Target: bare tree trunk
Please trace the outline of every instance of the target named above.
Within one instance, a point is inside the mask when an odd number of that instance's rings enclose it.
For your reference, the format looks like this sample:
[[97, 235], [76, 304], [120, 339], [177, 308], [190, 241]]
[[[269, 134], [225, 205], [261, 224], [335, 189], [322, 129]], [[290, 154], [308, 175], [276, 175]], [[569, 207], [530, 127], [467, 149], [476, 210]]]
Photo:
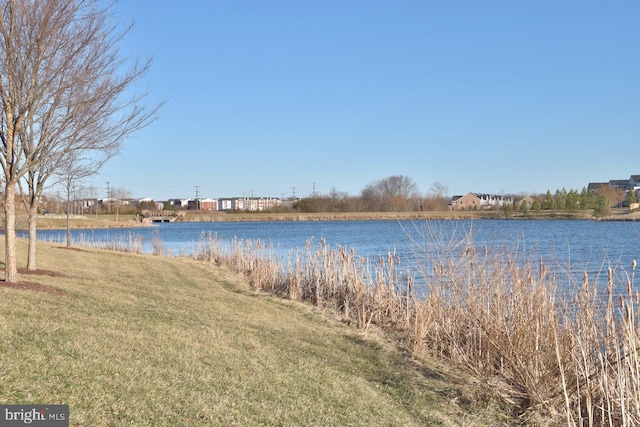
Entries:
[[66, 219], [66, 247], [69, 248], [71, 247], [71, 237], [70, 218], [70, 209], [71, 205], [70, 200], [70, 191], [67, 191], [67, 198]]
[[15, 221], [16, 223], [15, 206], [15, 182], [7, 182], [5, 185], [5, 281], [8, 283], [17, 283], [18, 279], [17, 270]]
[[37, 270], [36, 251], [37, 215], [38, 209], [37, 205], [33, 205], [29, 207], [28, 220], [29, 233], [28, 238], [28, 247], [27, 270], [33, 270]]

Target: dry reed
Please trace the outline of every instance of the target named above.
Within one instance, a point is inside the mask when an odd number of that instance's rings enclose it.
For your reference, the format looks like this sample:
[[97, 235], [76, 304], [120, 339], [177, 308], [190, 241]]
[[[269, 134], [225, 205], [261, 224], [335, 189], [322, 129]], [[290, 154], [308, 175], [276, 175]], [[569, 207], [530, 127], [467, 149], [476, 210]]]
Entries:
[[[640, 425], [640, 321], [637, 310], [640, 294], [633, 289], [635, 260], [626, 280], [624, 293], [616, 293], [613, 272], [609, 270], [607, 288], [601, 291], [585, 275], [569, 296], [558, 297], [556, 276], [548, 271], [543, 263], [521, 260], [514, 254], [497, 255], [485, 248], [477, 251], [469, 234], [462, 239], [445, 241], [437, 234], [429, 246], [421, 246], [418, 255], [426, 267], [422, 273], [424, 289], [418, 289], [410, 273], [401, 268], [394, 252], [375, 259], [361, 257], [345, 247], [332, 248], [324, 241], [309, 241], [304, 248], [278, 256], [273, 247], [260, 241], [223, 240], [212, 234], [203, 235], [192, 257], [225, 265], [248, 276], [257, 289], [297, 301], [308, 301], [318, 306], [334, 309], [348, 322], [366, 330], [374, 324], [402, 338], [416, 356], [428, 354], [465, 365], [484, 381], [483, 390], [510, 410], [512, 414], [529, 422], [623, 426]], [[139, 244], [129, 241], [129, 252]]]

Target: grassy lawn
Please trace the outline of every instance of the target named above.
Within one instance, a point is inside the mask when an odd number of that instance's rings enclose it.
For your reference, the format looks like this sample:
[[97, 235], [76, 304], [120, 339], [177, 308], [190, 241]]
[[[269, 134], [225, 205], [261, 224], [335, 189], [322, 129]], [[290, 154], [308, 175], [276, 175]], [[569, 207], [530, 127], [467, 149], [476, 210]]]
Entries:
[[[44, 243], [39, 246], [39, 267], [45, 274], [20, 274], [22, 282], [35, 282], [64, 291], [64, 295], [0, 287], [0, 403], [70, 404], [71, 425], [91, 426], [134, 425], [247, 425], [495, 425], [496, 421], [486, 409], [468, 399], [463, 375], [437, 369], [420, 368], [379, 337], [362, 335], [326, 314], [301, 304], [291, 303], [252, 292], [243, 278], [224, 269], [188, 259], [174, 259], [87, 249], [71, 250]], [[20, 241], [19, 253], [25, 253], [25, 242]]]

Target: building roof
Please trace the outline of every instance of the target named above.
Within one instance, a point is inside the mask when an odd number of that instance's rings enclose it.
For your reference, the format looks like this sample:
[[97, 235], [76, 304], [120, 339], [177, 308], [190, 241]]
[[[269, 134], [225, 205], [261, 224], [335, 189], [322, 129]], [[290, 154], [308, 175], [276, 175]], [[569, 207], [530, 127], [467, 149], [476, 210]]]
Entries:
[[594, 182], [588, 184], [588, 190], [595, 190], [602, 186], [608, 186], [608, 183]]
[[617, 179], [615, 180], [611, 180], [609, 181], [609, 185], [616, 186], [628, 186], [629, 182], [629, 180], [621, 180]]

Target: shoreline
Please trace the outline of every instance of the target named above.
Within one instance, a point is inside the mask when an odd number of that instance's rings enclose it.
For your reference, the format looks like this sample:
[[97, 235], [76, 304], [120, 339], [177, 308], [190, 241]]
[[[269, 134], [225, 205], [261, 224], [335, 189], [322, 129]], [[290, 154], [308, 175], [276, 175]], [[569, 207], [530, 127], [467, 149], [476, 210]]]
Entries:
[[[197, 212], [191, 212], [187, 211], [180, 222], [261, 222], [336, 221], [433, 220], [458, 220], [462, 219], [491, 220], [503, 219], [510, 220], [570, 220], [615, 221], [640, 221], [640, 212], [629, 212], [625, 209], [613, 210], [612, 215], [602, 218], [594, 218], [590, 212], [542, 212], [538, 214], [527, 214], [515, 213], [507, 216], [501, 211], [448, 211], [426, 212], [357, 212], [335, 213], [282, 213], [260, 212], [251, 213]], [[71, 229], [106, 228], [137, 228], [154, 226], [153, 222], [135, 215], [121, 215], [117, 218], [113, 215], [87, 216], [75, 215], [70, 217]], [[38, 216], [37, 228], [41, 230], [50, 229], [66, 229], [66, 216], [46, 214]], [[28, 231], [26, 217], [19, 217], [15, 227], [19, 231]]]

